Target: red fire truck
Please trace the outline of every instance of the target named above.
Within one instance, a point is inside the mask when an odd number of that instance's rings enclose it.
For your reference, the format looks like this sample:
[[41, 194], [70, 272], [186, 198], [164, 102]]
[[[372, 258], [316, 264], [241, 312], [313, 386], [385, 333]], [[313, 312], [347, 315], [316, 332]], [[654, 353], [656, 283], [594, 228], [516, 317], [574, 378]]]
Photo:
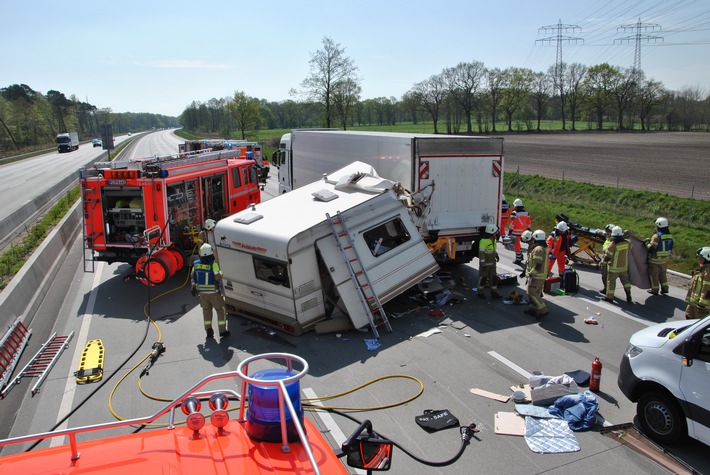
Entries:
[[178, 146], [180, 153], [210, 149], [214, 151], [219, 150], [240, 150], [242, 154], [246, 154], [246, 158], [253, 158], [260, 169], [260, 179], [262, 183], [265, 183], [268, 176], [270, 165], [268, 158], [263, 155], [264, 154], [260, 143], [243, 140], [209, 139], [201, 140], [188, 140]]
[[215, 151], [209, 149], [182, 153], [176, 156], [156, 157], [99, 163], [79, 171], [82, 194], [84, 253], [84, 271], [93, 273], [94, 261], [124, 262], [133, 265], [132, 275], [148, 285], [162, 284], [184, 265], [185, 257], [192, 255], [200, 230], [208, 218], [217, 220], [245, 209], [251, 204], [260, 203], [259, 170], [253, 158], [248, 158], [243, 148]]

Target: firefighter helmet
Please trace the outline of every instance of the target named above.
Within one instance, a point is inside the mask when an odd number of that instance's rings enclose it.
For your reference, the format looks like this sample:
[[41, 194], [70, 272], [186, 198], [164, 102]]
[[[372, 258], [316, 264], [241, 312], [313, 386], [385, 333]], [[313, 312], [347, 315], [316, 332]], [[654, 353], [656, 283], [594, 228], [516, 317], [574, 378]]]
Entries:
[[519, 199], [515, 199], [513, 205], [516, 207], [523, 207], [523, 203], [521, 199], [517, 198]]
[[660, 217], [655, 221], [655, 225], [659, 228], [665, 228], [669, 226], [669, 224], [668, 220], [664, 217]]
[[558, 231], [563, 232], [565, 232], [569, 230], [569, 228], [566, 222], [564, 221], [560, 221], [555, 227]]
[[205, 222], [205, 229], [209, 231], [210, 230], [214, 229], [215, 225], [216, 227], [216, 222], [212, 219], [207, 219]]
[[532, 239], [536, 241], [545, 241], [546, 239], [546, 235], [544, 231], [539, 229], [532, 233]]
[[528, 242], [532, 240], [533, 233], [529, 230], [525, 230], [522, 234], [521, 237], [521, 241], [524, 242]]
[[494, 224], [487, 224], [485, 228], [485, 233], [492, 235], [498, 232], [498, 226], [497, 226]]
[[611, 224], [607, 224], [604, 229], [605, 229], [606, 232], [611, 232], [615, 225], [610, 223]]
[[615, 226], [612, 228], [611, 235], [614, 237], [623, 236], [623, 229], [619, 226]]
[[213, 255], [213, 250], [211, 245], [207, 243], [205, 243], [200, 247], [199, 251], [199, 255], [202, 257], [209, 256]]
[[710, 247], [701, 247], [703, 248], [699, 248], [696, 252], [699, 257], [701, 257], [707, 261], [710, 262]]

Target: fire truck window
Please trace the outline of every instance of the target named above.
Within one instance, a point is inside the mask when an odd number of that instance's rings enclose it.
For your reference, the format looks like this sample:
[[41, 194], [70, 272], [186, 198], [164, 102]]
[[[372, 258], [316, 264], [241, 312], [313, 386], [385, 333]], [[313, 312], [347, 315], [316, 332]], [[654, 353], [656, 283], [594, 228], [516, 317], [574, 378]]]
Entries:
[[284, 263], [259, 257], [253, 255], [253, 262], [256, 279], [268, 282], [275, 285], [280, 285], [289, 288], [290, 286], [286, 264]]
[[223, 181], [224, 175], [218, 175], [205, 178], [205, 217], [220, 218], [226, 214]]
[[234, 189], [240, 188], [242, 186], [242, 182], [240, 174], [240, 169], [238, 168], [234, 168], [230, 171], [232, 172], [233, 184]]
[[399, 217], [392, 220], [377, 226], [363, 233], [365, 241], [373, 256], [377, 257], [410, 240], [410, 236], [404, 224]]
[[245, 167], [242, 168], [243, 176], [243, 183], [245, 184], [249, 183], [248, 169]]
[[252, 183], [258, 183], [257, 171], [256, 167], [252, 167], [249, 167], [249, 171], [250, 177], [249, 182]]

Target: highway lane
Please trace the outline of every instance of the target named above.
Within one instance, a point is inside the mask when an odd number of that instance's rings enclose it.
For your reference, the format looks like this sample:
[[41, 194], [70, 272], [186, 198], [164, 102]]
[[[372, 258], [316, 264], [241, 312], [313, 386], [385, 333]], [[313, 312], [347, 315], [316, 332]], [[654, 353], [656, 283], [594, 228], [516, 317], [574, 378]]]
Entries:
[[[52, 329], [63, 335], [75, 330], [76, 338], [36, 397], [29, 396], [30, 381], [24, 382], [15, 389], [24, 401], [12, 418], [12, 435], [48, 430], [87, 397], [91, 396], [67, 422], [71, 427], [149, 414], [165, 404], [158, 399], [173, 397], [208, 373], [232, 370], [247, 356], [272, 351], [291, 352], [306, 358], [312, 369], [300, 386], [320, 396], [342, 392], [381, 376], [408, 374], [423, 382], [424, 394], [405, 405], [385, 410], [356, 412], [353, 416], [371, 419], [377, 429], [427, 460], [443, 460], [453, 455], [460, 444], [457, 431], [449, 430], [429, 435], [415, 425], [412, 418], [427, 409], [448, 409], [464, 423], [475, 421], [481, 430], [457, 464], [442, 468], [425, 467], [396, 450], [392, 473], [456, 474], [473, 470], [491, 473], [551, 472], [668, 473], [663, 469], [596, 432], [577, 433], [581, 452], [540, 456], [530, 451], [522, 438], [494, 434], [494, 417], [497, 412], [513, 412], [512, 402], [501, 403], [469, 393], [473, 387], [508, 396], [511, 385], [525, 382], [527, 374], [537, 369], [553, 376], [575, 369], [589, 370], [594, 356], [603, 360], [602, 389], [598, 395], [601, 415], [612, 424], [632, 421], [635, 409], [616, 388], [618, 365], [631, 333], [655, 322], [683, 319], [683, 289], [673, 288], [670, 297], [649, 297], [644, 291], [633, 289], [635, 304], [610, 305], [598, 300], [599, 275], [594, 269], [579, 268], [582, 291], [574, 296], [546, 296], [552, 314], [540, 323], [522, 313], [523, 307], [476, 298], [477, 263], [452, 268], [457, 291], [464, 297], [461, 303], [443, 306], [445, 317], [433, 318], [427, 308], [405, 294], [386, 305], [389, 315], [410, 312], [392, 320], [393, 333], [382, 332], [378, 350], [368, 351], [363, 341], [371, 335], [355, 331], [318, 335], [312, 332], [297, 338], [279, 334], [294, 347], [257, 337], [249, 331], [255, 326], [241, 317], [229, 316], [231, 337], [224, 341], [206, 341], [201, 326], [201, 311], [196, 299], [190, 296], [186, 273], [180, 272], [165, 286], [150, 289], [135, 281], [122, 281], [125, 266], [99, 264], [94, 274], [82, 273], [80, 242], [78, 238], [53, 291], [47, 296], [39, 314], [44, 320], [57, 319]], [[410, 379], [379, 383], [325, 404], [355, 407], [380, 406], [410, 397], [419, 389]], [[72, 375], [86, 339], [101, 338], [107, 348], [105, 384], [77, 385]], [[701, 457], [703, 445], [692, 442], [672, 449], [702, 472], [710, 472], [710, 462]], [[168, 348], [138, 386], [138, 375], [145, 365], [140, 361], [159, 338]], [[517, 272], [511, 252], [503, 250], [499, 271]], [[335, 415], [335, 422], [346, 435], [355, 428], [352, 423]], [[336, 432], [321, 419], [308, 413], [330, 437]], [[594, 314], [601, 324], [585, 326], [583, 319]], [[272, 173], [266, 192], [272, 197], [276, 179]], [[442, 331], [428, 337], [418, 336], [433, 328]], [[147, 323], [146, 314], [153, 318], [161, 332]], [[118, 384], [131, 367], [138, 368]], [[35, 349], [44, 340], [32, 338]], [[517, 287], [503, 287], [504, 295]]]
[[[78, 150], [67, 153], [59, 153], [55, 151], [4, 165], [0, 174], [0, 220], [4, 220], [12, 213], [26, 204], [33, 201], [36, 197], [69, 176], [78, 176], [78, 170], [107, 152], [98, 147], [94, 147], [90, 142], [81, 144]], [[116, 147], [130, 138], [126, 135], [116, 137]]]

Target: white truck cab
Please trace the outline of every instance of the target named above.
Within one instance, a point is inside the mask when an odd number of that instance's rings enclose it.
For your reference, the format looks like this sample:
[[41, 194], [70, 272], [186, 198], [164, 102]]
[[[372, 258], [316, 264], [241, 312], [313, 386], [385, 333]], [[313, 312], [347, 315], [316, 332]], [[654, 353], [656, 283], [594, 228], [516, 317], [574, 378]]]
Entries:
[[621, 361], [618, 385], [629, 400], [637, 403], [637, 413], [638, 421], [644, 433], [658, 442], [673, 443], [688, 435], [710, 446], [710, 316], [700, 320], [690, 320], [667, 322], [644, 329], [631, 336], [629, 345]]

